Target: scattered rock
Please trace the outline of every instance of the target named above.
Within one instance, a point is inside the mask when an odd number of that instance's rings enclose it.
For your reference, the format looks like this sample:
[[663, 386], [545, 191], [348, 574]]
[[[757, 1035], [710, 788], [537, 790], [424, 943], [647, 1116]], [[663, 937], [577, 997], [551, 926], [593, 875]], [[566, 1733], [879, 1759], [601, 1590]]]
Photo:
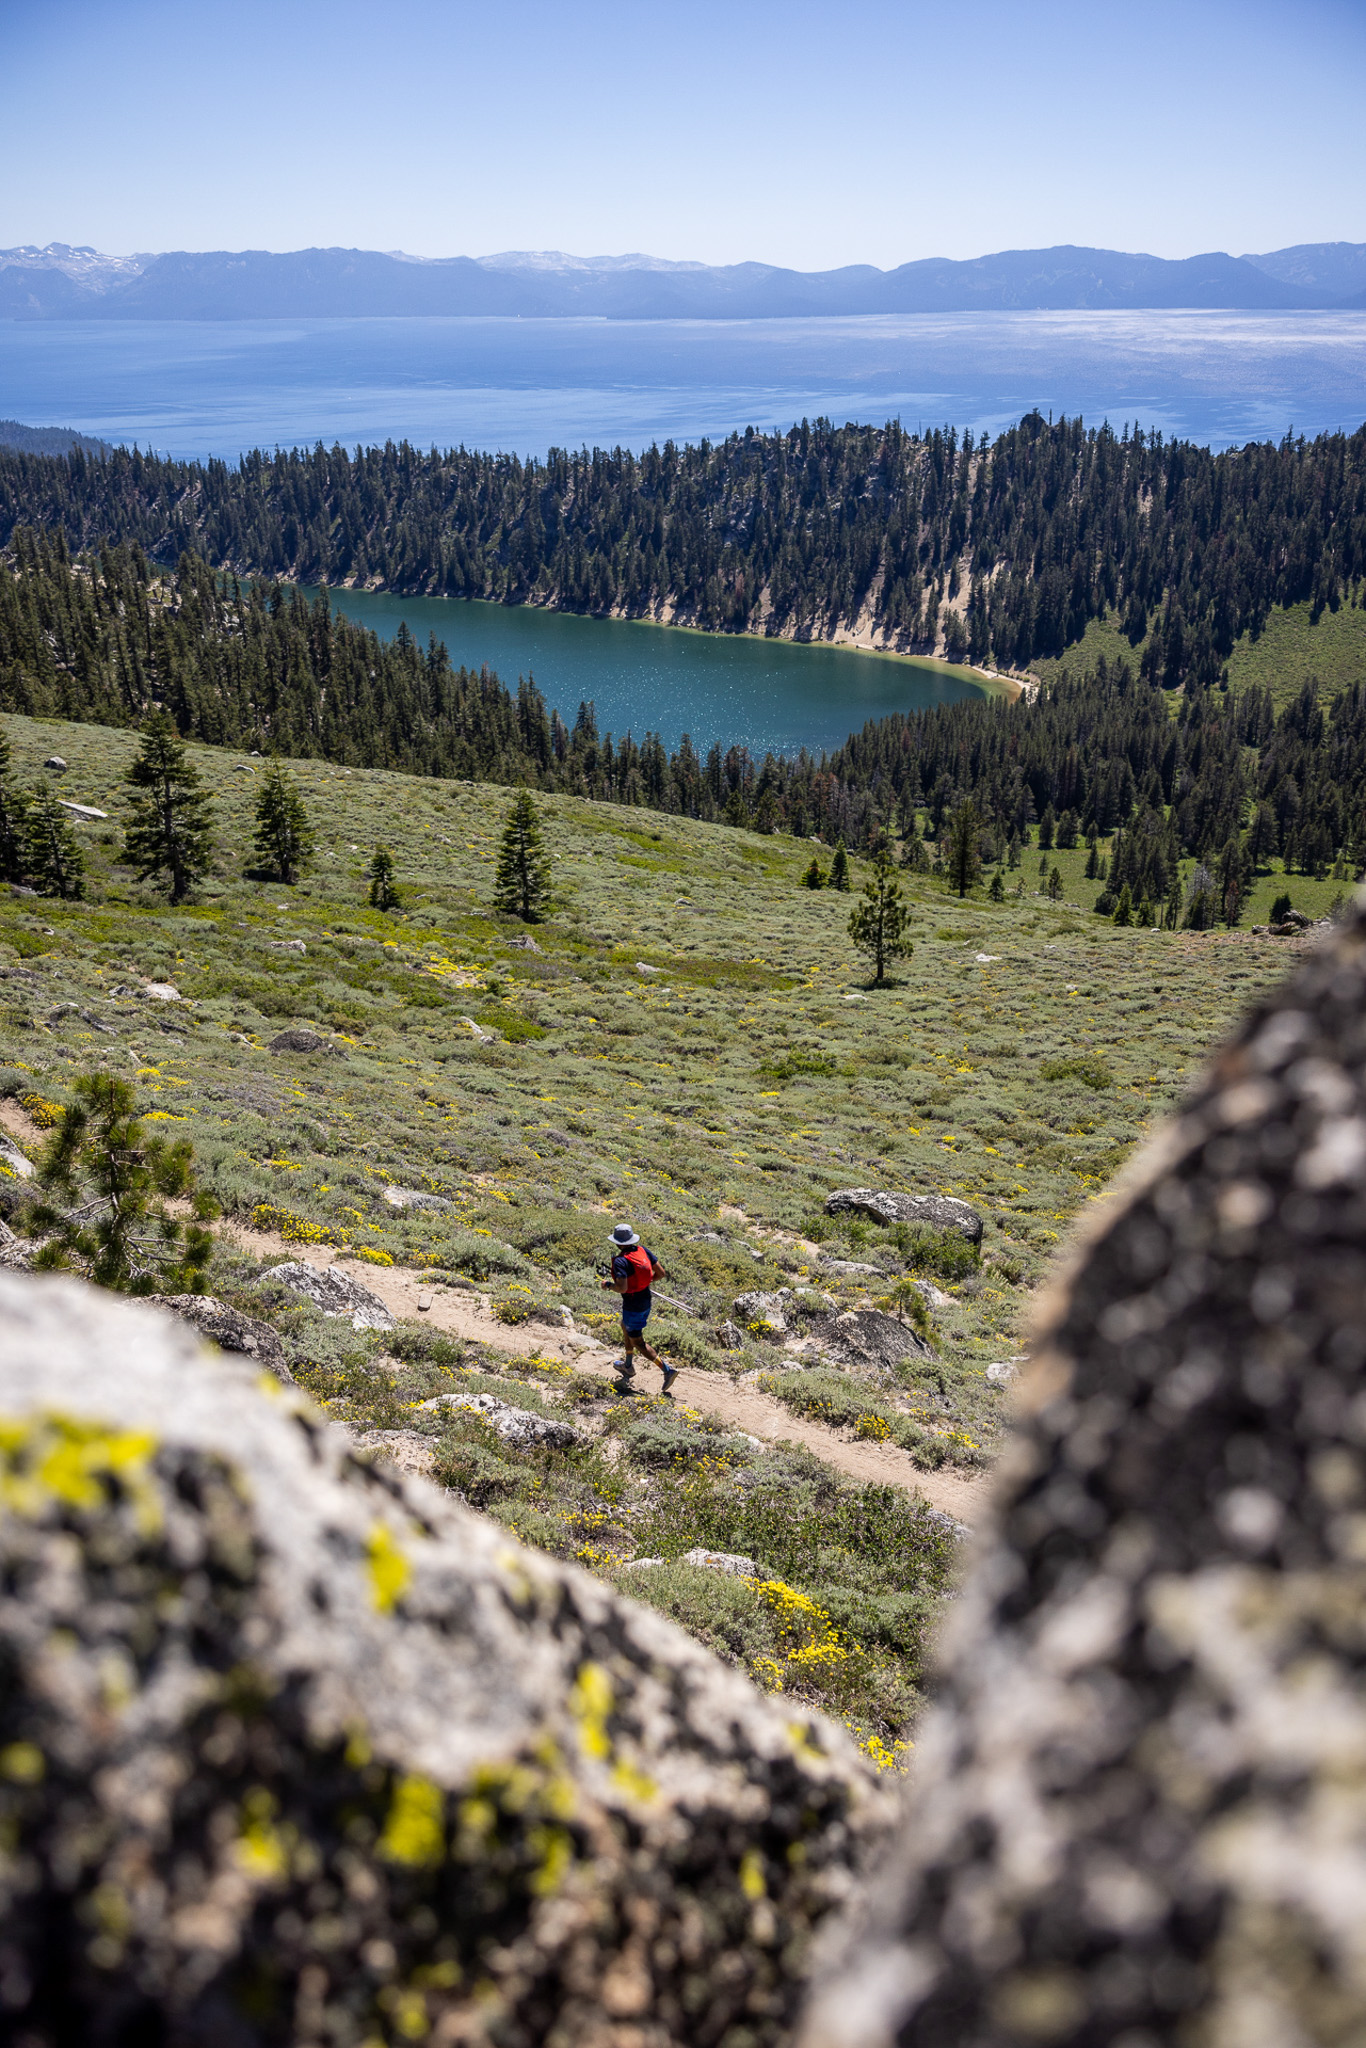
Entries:
[[485, 1392], [474, 1394], [444, 1394], [421, 1404], [426, 1411], [461, 1410], [483, 1417], [504, 1441], [517, 1448], [545, 1445], [558, 1450], [583, 1441], [582, 1433], [570, 1425], [531, 1411], [519, 1408]]
[[733, 1315], [746, 1329], [758, 1324], [771, 1335], [783, 1335], [787, 1333], [786, 1306], [791, 1294], [790, 1288], [774, 1292], [754, 1291], [738, 1295], [733, 1302]]
[[485, 1031], [473, 1018], [466, 1016], [459, 1020], [466, 1025], [478, 1041], [482, 1043], [491, 1043], [495, 1042], [497, 1034]]
[[237, 773], [249, 775], [254, 775], [256, 771], [247, 764], [235, 764], [232, 770], [233, 773]]
[[912, 1327], [881, 1311], [869, 1307], [844, 1312], [822, 1325], [820, 1344], [836, 1350], [848, 1363], [884, 1369], [892, 1368], [911, 1358], [922, 1359], [933, 1355], [930, 1347]]
[[306, 954], [307, 949], [306, 942], [300, 938], [271, 940], [267, 941], [267, 946], [269, 950], [289, 951], [300, 954]]
[[918, 1729], [914, 1789], [896, 1854], [872, 1887], [843, 1959], [806, 2021], [804, 2048], [941, 2048], [943, 2044], [1105, 2043], [1322, 2044], [1366, 2040], [1366, 1920], [1344, 1903], [1366, 1891], [1366, 1747], [1363, 1367], [1366, 1363], [1366, 915], [1359, 911], [1253, 1014], [1176, 1117], [1131, 1164], [1120, 1198], [1089, 1218], [1087, 1242], [1058, 1287], [1031, 1350], [1030, 1401], [1001, 1474], [991, 1535], [946, 1627], [933, 1707]]
[[512, 948], [526, 950], [533, 953], [540, 953], [541, 950], [534, 938], [529, 935], [524, 935], [513, 939], [509, 943]]
[[860, 1213], [884, 1225], [899, 1222], [917, 1223], [941, 1230], [955, 1229], [974, 1245], [981, 1242], [984, 1220], [969, 1204], [956, 1198], [936, 1195], [915, 1195], [865, 1189], [847, 1189], [831, 1193], [825, 1204], [827, 1214]]
[[557, 1306], [556, 1314], [559, 1321], [564, 1328], [571, 1331], [575, 1330], [575, 1321], [572, 1309], [567, 1305], [562, 1303]]
[[101, 809], [67, 800], [58, 800], [59, 807], [65, 810], [80, 822], [91, 822], [107, 820], [109, 813]]
[[974, 957], [976, 964], [996, 964], [1002, 956], [993, 956], [979, 951]]
[[391, 1330], [394, 1326], [394, 1317], [381, 1300], [366, 1288], [336, 1267], [316, 1268], [305, 1261], [290, 1261], [269, 1270], [262, 1277], [310, 1300], [328, 1317], [349, 1318], [354, 1329]]
[[18, 1271], [28, 1270], [39, 1243], [26, 1241], [17, 1236], [4, 1221], [0, 1219], [0, 1269]]
[[884, 1277], [882, 1269], [873, 1264], [860, 1262], [826, 1258], [822, 1262], [822, 1268], [825, 1272], [843, 1277], [860, 1276]]
[[0, 1131], [0, 1165], [6, 1166], [18, 1177], [25, 1179], [33, 1176], [37, 1172], [34, 1164], [7, 1133]]
[[59, 773], [67, 772], [68, 762], [61, 756], [55, 754], [46, 758], [43, 765], [46, 769]]
[[193, 1327], [221, 1350], [251, 1359], [287, 1385], [296, 1384], [286, 1362], [281, 1341], [271, 1326], [209, 1296], [176, 1295], [148, 1297], [152, 1303], [169, 1311]]
[[430, 1192], [391, 1185], [384, 1189], [384, 1199], [388, 1205], [400, 1210], [410, 1209], [432, 1211], [448, 1210], [453, 1206], [449, 1199]]
[[664, 1565], [667, 1561], [661, 1557], [639, 1557], [625, 1562], [620, 1565], [619, 1569], [628, 1571], [646, 1569]]
[[681, 1561], [694, 1566], [720, 1571], [728, 1575], [755, 1578], [760, 1575], [754, 1559], [743, 1555], [722, 1553], [702, 1548], [695, 1548], [684, 1554]]
[[383, 1457], [368, 1463], [293, 1394], [266, 1400], [242, 1365], [205, 1356], [196, 1337], [160, 1313], [62, 1279], [0, 1274], [0, 1391], [8, 1510], [0, 1524], [0, 1665], [4, 1670], [5, 2038], [41, 2042], [265, 2043], [417, 2039], [448, 2043], [604, 2048], [608, 2042], [781, 2048], [797, 2015], [803, 1954], [890, 1816], [890, 1797], [841, 1729], [789, 1698], [771, 1700], [661, 1617], [577, 1568], [533, 1550]]
[[985, 1376], [988, 1382], [997, 1386], [1006, 1386], [1013, 1382], [1018, 1376], [1021, 1361], [1016, 1359], [988, 1363], [985, 1369]]
[[738, 1350], [743, 1348], [744, 1334], [732, 1320], [727, 1319], [721, 1323], [716, 1332], [716, 1342], [719, 1349], [726, 1350]]
[[660, 968], [638, 960], [635, 964], [637, 972], [643, 976], [651, 977], [660, 975], [665, 971]]
[[306, 1028], [286, 1028], [268, 1042], [268, 1050], [275, 1054], [289, 1053], [310, 1054], [323, 1049], [327, 1042], [320, 1033]]
[[915, 1278], [911, 1283], [928, 1307], [936, 1310], [955, 1306], [954, 1297], [927, 1280]]
[[178, 1002], [184, 999], [174, 984], [158, 982], [147, 982], [141, 986], [139, 993], [144, 998], [161, 1002]]

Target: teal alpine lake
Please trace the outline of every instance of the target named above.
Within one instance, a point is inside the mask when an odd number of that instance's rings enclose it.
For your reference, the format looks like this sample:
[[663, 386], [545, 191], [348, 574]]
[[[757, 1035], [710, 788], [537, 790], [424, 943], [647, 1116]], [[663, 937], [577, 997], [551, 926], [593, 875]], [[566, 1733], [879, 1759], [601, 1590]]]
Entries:
[[572, 726], [581, 702], [593, 703], [599, 731], [642, 738], [652, 730], [672, 749], [686, 732], [701, 751], [717, 742], [747, 746], [753, 754], [830, 751], [869, 720], [983, 694], [990, 686], [958, 666], [842, 647], [708, 632], [479, 601], [399, 596], [387, 591], [332, 590], [328, 599], [336, 611], [392, 640], [403, 622], [420, 646], [434, 633], [457, 666], [489, 666], [513, 689], [519, 677], [532, 677], [550, 705]]

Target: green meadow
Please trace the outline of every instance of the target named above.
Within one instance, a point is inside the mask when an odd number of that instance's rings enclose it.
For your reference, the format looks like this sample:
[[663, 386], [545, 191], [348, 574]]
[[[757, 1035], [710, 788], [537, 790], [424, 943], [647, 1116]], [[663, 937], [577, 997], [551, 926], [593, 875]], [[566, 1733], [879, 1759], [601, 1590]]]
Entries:
[[[438, 1476], [516, 1530], [651, 1600], [761, 1680], [825, 1703], [889, 1758], [913, 1717], [927, 1630], [953, 1567], [953, 1532], [906, 1492], [847, 1482], [806, 1449], [764, 1450], [680, 1402], [622, 1401], [554, 1357], [501, 1354], [497, 1329], [564, 1320], [609, 1337], [615, 1322], [599, 1284], [611, 1224], [630, 1218], [669, 1267], [666, 1287], [691, 1313], [660, 1305], [653, 1340], [694, 1372], [741, 1378], [843, 1432], [903, 1444], [920, 1465], [980, 1469], [1001, 1442], [1005, 1396], [985, 1368], [1021, 1352], [1035, 1292], [1077, 1222], [1235, 1021], [1288, 967], [1287, 946], [1243, 931], [1171, 934], [1120, 928], [1093, 913], [1084, 850], [1046, 856], [1063, 877], [1062, 902], [1049, 901], [1031, 848], [996, 905], [982, 889], [960, 902], [933, 875], [905, 876], [914, 952], [876, 989], [846, 930], [867, 865], [852, 859], [853, 895], [801, 887], [812, 844], [567, 798], [537, 799], [555, 879], [550, 917], [530, 928], [491, 913], [493, 866], [510, 792], [301, 761], [292, 768], [316, 830], [316, 859], [294, 888], [252, 876], [251, 813], [263, 763], [224, 750], [191, 749], [216, 804], [217, 872], [177, 909], [120, 866], [123, 776], [138, 744], [127, 732], [6, 717], [17, 783], [32, 784], [53, 751], [68, 760], [60, 796], [110, 813], [78, 829], [88, 868], [81, 902], [0, 891], [0, 1091], [49, 1123], [79, 1074], [102, 1064], [134, 1081], [148, 1127], [193, 1140], [200, 1179], [236, 1223], [270, 1233], [298, 1257], [323, 1244], [487, 1299], [489, 1341], [458, 1344], [413, 1323], [386, 1337], [322, 1318], [259, 1279], [277, 1261], [221, 1238], [209, 1289], [279, 1327], [298, 1378], [353, 1429], [413, 1429], [435, 1437]], [[908, 1276], [928, 1284], [933, 1355], [881, 1373], [797, 1360], [751, 1318], [728, 1349], [720, 1332], [741, 1293], [790, 1287], [794, 1322], [818, 1333], [823, 1298], [895, 1312]], [[932, 1192], [966, 1198], [985, 1218], [980, 1258], [935, 1234], [825, 1216], [825, 1196], [848, 1185]], [[579, 1418], [583, 1439], [573, 1450], [513, 1452], [478, 1418], [438, 1416], [418, 1405], [443, 1392], [499, 1389], [519, 1405]], [[378, 844], [391, 848], [404, 904], [387, 915], [368, 908], [366, 870]], [[728, 1578], [681, 1561], [695, 1544], [754, 1557], [760, 1580]], [[1344, 885], [1293, 878], [1295, 904], [1317, 913]], [[290, 1025], [322, 1034], [317, 1052], [271, 1052], [270, 1039]], [[400, 1211], [385, 1196], [394, 1187], [439, 1196], [445, 1207]], [[1283, 883], [1261, 877], [1247, 925]], [[173, 984], [181, 1001], [149, 999], [146, 983]]]

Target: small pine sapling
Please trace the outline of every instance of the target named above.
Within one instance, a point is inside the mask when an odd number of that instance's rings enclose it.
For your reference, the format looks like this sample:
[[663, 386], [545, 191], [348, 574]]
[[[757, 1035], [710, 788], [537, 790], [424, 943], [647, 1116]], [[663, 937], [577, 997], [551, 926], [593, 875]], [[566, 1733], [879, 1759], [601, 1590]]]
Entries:
[[1055, 902], [1061, 899], [1063, 892], [1063, 883], [1059, 869], [1055, 865], [1049, 874], [1047, 884], [1047, 893], [1049, 900]]
[[394, 878], [394, 861], [391, 852], [386, 847], [378, 847], [375, 852], [369, 868], [369, 904], [385, 913], [400, 906], [401, 897]]
[[22, 864], [31, 882], [40, 894], [75, 900], [83, 894], [84, 858], [71, 823], [51, 790], [41, 784], [32, 790], [24, 807]]
[[874, 983], [884, 982], [887, 965], [895, 958], [910, 956], [912, 948], [905, 936], [908, 914], [886, 853], [882, 851], [875, 860], [874, 871], [849, 919], [848, 929], [853, 942], [867, 956], [874, 968]]
[[[200, 1292], [214, 1246], [206, 1225], [218, 1211], [211, 1197], [194, 1189], [192, 1144], [145, 1137], [136, 1116], [132, 1085], [118, 1076], [98, 1072], [79, 1077], [41, 1160], [37, 1177], [40, 1194], [25, 1218], [27, 1229], [46, 1238], [32, 1260], [35, 1270], [74, 1270], [98, 1286], [133, 1294]], [[190, 1199], [193, 1221], [184, 1222], [167, 1209], [167, 1201]]]
[[961, 898], [965, 898], [971, 889], [980, 881], [982, 869], [980, 846], [981, 820], [973, 800], [968, 797], [954, 813], [951, 823], [948, 862], [948, 873], [952, 889]]
[[802, 878], [802, 885], [808, 889], [819, 890], [825, 885], [826, 877], [824, 872], [821, 868], [817, 857], [813, 856], [811, 861]]
[[126, 776], [133, 792], [123, 854], [141, 880], [169, 878], [171, 903], [180, 903], [191, 887], [208, 873], [212, 857], [211, 798], [206, 792], [169, 715], [160, 711], [144, 722], [141, 748]]
[[257, 826], [254, 843], [257, 854], [281, 883], [292, 886], [313, 853], [313, 833], [303, 800], [292, 778], [278, 759], [271, 759], [255, 808]]
[[993, 875], [989, 890], [990, 901], [1000, 904], [1005, 900], [1005, 887], [1002, 871], [998, 868]]
[[848, 893], [851, 885], [850, 881], [848, 855], [844, 840], [842, 836], [837, 841], [828, 878], [828, 887], [842, 893]]
[[497, 862], [494, 895], [495, 908], [506, 915], [516, 916], [525, 922], [538, 922], [549, 908], [551, 864], [545, 848], [537, 813], [529, 789], [519, 789], [504, 829]]

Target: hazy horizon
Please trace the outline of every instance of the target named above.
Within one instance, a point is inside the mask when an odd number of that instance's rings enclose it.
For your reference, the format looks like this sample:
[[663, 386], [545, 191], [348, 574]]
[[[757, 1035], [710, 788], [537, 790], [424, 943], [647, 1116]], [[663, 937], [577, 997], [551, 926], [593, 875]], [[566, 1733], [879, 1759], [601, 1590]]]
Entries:
[[548, 0], [514, 0], [496, 12], [468, 0], [394, 0], [381, 19], [361, 0], [235, 0], [231, 10], [185, 9], [169, 0], [10, 0], [5, 12], [7, 175], [0, 197], [0, 245], [66, 242], [122, 252], [353, 247], [436, 258], [452, 250], [688, 250], [675, 260], [722, 264], [755, 259], [804, 271], [1070, 244], [1170, 257], [1361, 238], [1366, 172], [1366, 10], [1349, 0], [1151, 0], [1099, 10], [1081, 0], [968, 0], [951, 12], [917, 0], [753, 0], [742, 10], [715, 0], [667, 0], [647, 14], [623, 0], [591, 0], [570, 12]]

